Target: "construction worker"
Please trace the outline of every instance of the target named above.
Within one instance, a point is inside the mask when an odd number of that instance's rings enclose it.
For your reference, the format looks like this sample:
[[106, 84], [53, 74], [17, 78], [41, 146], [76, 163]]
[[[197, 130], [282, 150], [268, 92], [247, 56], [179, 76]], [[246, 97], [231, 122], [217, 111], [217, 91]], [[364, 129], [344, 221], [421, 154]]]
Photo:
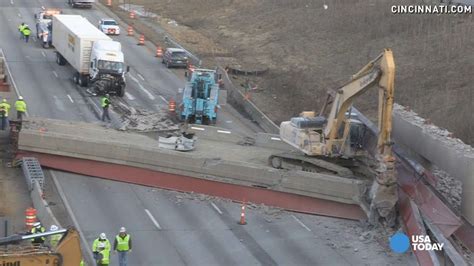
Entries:
[[[50, 235], [50, 244], [51, 248], [56, 248], [58, 244], [62, 237], [62, 235], [60, 234]], [[54, 225], [51, 225], [50, 230], [51, 232], [59, 230], [58, 226]]]
[[[32, 228], [30, 232], [32, 233], [30, 234], [44, 233], [46, 230], [42, 225], [40, 222], [35, 222], [37, 223], [34, 223]], [[32, 239], [32, 243], [35, 244], [43, 244], [46, 238], [44, 236], [42, 237], [37, 237]]]
[[26, 112], [27, 111], [27, 107], [25, 102], [22, 96], [19, 96], [17, 101], [15, 103], [15, 108], [17, 112], [17, 119], [21, 121], [23, 116]]
[[23, 39], [24, 38], [23, 31], [24, 28], [26, 24], [23, 22], [18, 26], [18, 28], [20, 35], [20, 39]]
[[132, 251], [132, 243], [131, 238], [129, 234], [127, 234], [125, 227], [121, 227], [119, 233], [115, 238], [113, 246], [114, 251], [119, 253], [118, 254], [119, 262], [119, 266], [127, 266], [127, 254]]
[[22, 30], [25, 40], [25, 42], [28, 43], [29, 37], [31, 35], [31, 31], [29, 27], [26, 24], [24, 28], [23, 27], [23, 32]]
[[101, 242], [97, 244], [98, 255], [96, 259], [97, 266], [104, 266], [109, 265], [110, 261], [110, 249], [106, 248], [106, 244], [107, 243]]
[[110, 253], [111, 246], [109, 241], [106, 237], [106, 235], [105, 233], [101, 233], [99, 236], [99, 238], [95, 239], [93, 243], [92, 249], [94, 256], [94, 260], [95, 258], [97, 262], [98, 261], [102, 258], [103, 255], [99, 249], [99, 243], [102, 247], [103, 244], [105, 250], [108, 250]]
[[109, 109], [110, 103], [109, 94], [105, 94], [107, 95], [101, 97], [101, 106], [103, 110], [102, 118], [102, 122], [103, 120], [104, 122], [106, 117], [110, 122], [111, 120], [109, 116], [108, 107]]
[[4, 130], [8, 127], [8, 117], [9, 111], [11, 107], [8, 103], [6, 99], [5, 100], [4, 98], [0, 104], [0, 109], [1, 125], [1, 129]]

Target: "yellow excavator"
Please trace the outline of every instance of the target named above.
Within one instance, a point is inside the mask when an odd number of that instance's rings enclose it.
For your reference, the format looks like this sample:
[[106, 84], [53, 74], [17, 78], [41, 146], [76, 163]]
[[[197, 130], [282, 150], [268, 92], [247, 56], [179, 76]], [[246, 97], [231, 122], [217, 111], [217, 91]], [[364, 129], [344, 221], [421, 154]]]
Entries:
[[[366, 65], [353, 76], [350, 81], [338, 89], [333, 97], [329, 97], [319, 115], [314, 112], [302, 112], [299, 117], [295, 117], [281, 123], [280, 128], [280, 138], [298, 150], [294, 152], [270, 155], [269, 162], [274, 168], [326, 173], [348, 178], [374, 180], [363, 208], [368, 214], [371, 222], [375, 223], [379, 217], [383, 217], [393, 224], [396, 217], [394, 208], [398, 198], [394, 165], [391, 146], [392, 114], [394, 95], [395, 66], [393, 54], [390, 49], [385, 49], [380, 55]], [[370, 156], [367, 150], [362, 149], [363, 125], [352, 112], [352, 104], [355, 99], [374, 87], [379, 87], [378, 102], [378, 137], [377, 148], [374, 155]], [[327, 118], [322, 116], [331, 99], [332, 106]]]
[[[80, 246], [80, 238], [78, 233], [75, 229], [71, 228], [69, 229], [61, 229], [56, 231], [25, 235], [14, 235], [0, 239], [0, 265], [11, 266], [80, 266], [82, 258]], [[46, 237], [55, 234], [64, 234], [55, 249], [47, 246], [48, 245], [33, 245], [30, 243], [22, 243], [22, 241], [40, 237]]]

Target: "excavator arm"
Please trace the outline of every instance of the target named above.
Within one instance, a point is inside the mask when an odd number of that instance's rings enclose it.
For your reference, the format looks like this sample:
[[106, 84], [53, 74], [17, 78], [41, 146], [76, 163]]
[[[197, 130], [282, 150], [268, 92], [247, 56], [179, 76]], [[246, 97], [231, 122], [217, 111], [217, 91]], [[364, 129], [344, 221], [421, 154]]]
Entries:
[[[331, 155], [335, 153], [342, 154], [342, 150], [347, 137], [349, 123], [346, 120], [346, 113], [353, 104], [354, 99], [366, 92], [375, 85], [379, 84], [379, 91], [378, 124], [380, 132], [378, 142], [379, 152], [383, 153], [385, 144], [390, 143], [391, 123], [391, 116], [393, 105], [395, 67], [392, 50], [386, 48], [383, 53], [366, 65], [353, 76], [351, 81], [337, 90], [328, 119], [328, 122], [324, 130], [324, 134], [327, 139], [326, 145], [327, 147], [326, 151]], [[338, 136], [339, 130], [343, 122], [346, 122], [343, 137]]]

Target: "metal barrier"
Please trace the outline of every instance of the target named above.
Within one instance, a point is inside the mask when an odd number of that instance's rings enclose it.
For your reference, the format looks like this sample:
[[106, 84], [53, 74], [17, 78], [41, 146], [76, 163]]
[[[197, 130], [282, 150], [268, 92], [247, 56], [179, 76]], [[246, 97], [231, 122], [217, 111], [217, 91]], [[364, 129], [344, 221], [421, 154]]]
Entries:
[[44, 174], [42, 170], [41, 166], [39, 162], [36, 158], [30, 157], [24, 157], [22, 160], [22, 169], [30, 192], [31, 190], [32, 192], [33, 188], [34, 182], [37, 182], [39, 186], [40, 186], [43, 191], [44, 187]]

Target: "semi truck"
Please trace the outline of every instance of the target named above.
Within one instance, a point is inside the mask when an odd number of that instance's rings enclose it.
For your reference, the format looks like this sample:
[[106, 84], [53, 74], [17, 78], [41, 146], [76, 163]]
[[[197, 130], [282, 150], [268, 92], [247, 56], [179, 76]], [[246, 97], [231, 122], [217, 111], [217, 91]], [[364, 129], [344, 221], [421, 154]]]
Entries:
[[56, 49], [56, 62], [60, 65], [70, 64], [75, 70], [73, 77], [73, 81], [82, 87], [89, 87], [88, 91], [94, 95], [114, 94], [123, 97], [125, 90], [125, 75], [130, 68], [124, 64], [124, 56], [121, 50], [121, 44], [113, 40], [94, 26], [85, 18], [79, 15], [57, 15], [53, 17], [53, 45]]

